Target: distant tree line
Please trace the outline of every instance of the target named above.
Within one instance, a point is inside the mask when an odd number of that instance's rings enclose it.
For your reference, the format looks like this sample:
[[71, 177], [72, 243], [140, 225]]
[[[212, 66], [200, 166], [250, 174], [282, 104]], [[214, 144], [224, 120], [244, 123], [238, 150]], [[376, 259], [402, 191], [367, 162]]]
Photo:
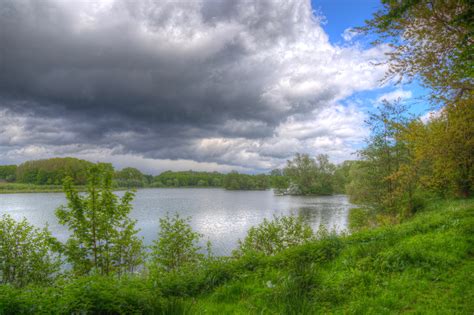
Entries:
[[264, 174], [254, 175], [240, 174], [234, 171], [228, 174], [224, 177], [223, 188], [230, 190], [264, 190], [270, 188], [270, 183], [269, 176]]
[[[220, 187], [230, 190], [262, 190], [274, 188], [278, 191], [290, 194], [313, 195], [330, 195], [336, 193], [344, 193], [350, 161], [337, 165], [330, 163], [327, 155], [319, 155], [313, 158], [305, 154], [297, 154], [293, 160], [288, 161], [287, 166], [282, 169], [276, 169], [267, 174], [244, 174], [233, 171], [227, 174], [216, 172], [176, 171], [166, 171], [156, 176], [145, 174], [133, 167], [127, 167], [116, 171], [110, 163], [98, 163], [112, 172], [112, 184], [114, 188], [169, 187]], [[72, 184], [85, 186], [87, 182], [88, 170], [98, 164], [75, 158], [67, 157], [28, 161], [19, 165], [8, 165], [0, 166], [0, 181], [39, 185], [62, 185], [66, 177], [71, 178]]]
[[0, 165], [0, 181], [12, 182], [16, 181], [16, 174], [17, 166], [15, 165]]
[[225, 175], [221, 173], [215, 172], [207, 172], [185, 171], [176, 172], [170, 171], [166, 171], [153, 178], [152, 186], [155, 187], [222, 187], [223, 182]]

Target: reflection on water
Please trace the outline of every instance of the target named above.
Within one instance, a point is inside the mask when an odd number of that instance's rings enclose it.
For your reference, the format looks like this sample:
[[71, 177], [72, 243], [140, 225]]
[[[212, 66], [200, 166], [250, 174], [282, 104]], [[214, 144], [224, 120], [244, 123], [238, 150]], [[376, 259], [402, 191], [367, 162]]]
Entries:
[[[156, 238], [159, 230], [159, 219], [167, 213], [171, 214], [178, 213], [182, 216], [191, 217], [191, 224], [194, 229], [205, 236], [204, 242], [209, 239], [213, 245], [214, 252], [219, 255], [229, 254], [236, 247], [238, 239], [244, 238], [249, 228], [262, 222], [265, 217], [269, 219], [276, 215], [283, 215], [294, 214], [303, 216], [316, 231], [320, 225], [324, 225], [330, 230], [343, 231], [347, 226], [347, 215], [351, 205], [345, 196], [304, 197], [296, 196], [274, 196], [273, 191], [228, 191], [221, 189], [142, 189], [137, 191], [131, 216], [137, 220], [137, 226], [141, 229], [140, 234], [144, 239], [146, 244], [151, 244], [152, 240]], [[35, 193], [31, 194], [16, 194], [0, 195], [0, 213], [8, 213], [16, 219], [26, 218], [32, 223], [40, 227], [49, 224], [49, 228], [55, 236], [64, 241], [68, 235], [68, 231], [58, 224], [54, 211], [58, 206], [66, 202], [63, 193]]]

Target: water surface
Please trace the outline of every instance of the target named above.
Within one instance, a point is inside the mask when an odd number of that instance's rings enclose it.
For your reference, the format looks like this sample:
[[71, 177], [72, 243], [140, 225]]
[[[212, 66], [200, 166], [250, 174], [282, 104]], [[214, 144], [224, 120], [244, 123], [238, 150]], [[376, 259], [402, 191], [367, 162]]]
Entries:
[[[346, 229], [348, 212], [351, 206], [346, 197], [342, 195], [318, 197], [288, 196], [275, 196], [272, 191], [227, 191], [223, 189], [196, 189], [190, 188], [164, 189], [155, 188], [138, 190], [133, 204], [134, 208], [130, 216], [138, 220], [137, 226], [141, 229], [140, 234], [144, 239], [146, 244], [151, 244], [152, 240], [156, 238], [159, 230], [159, 219], [167, 214], [178, 213], [182, 216], [191, 217], [191, 224], [194, 229], [205, 236], [204, 243], [209, 239], [212, 243], [214, 253], [220, 255], [228, 255], [237, 245], [238, 239], [244, 238], [249, 228], [262, 222], [264, 218], [271, 218], [275, 215], [286, 215], [290, 214], [301, 215], [309, 222], [315, 231], [323, 224], [328, 228], [340, 231]], [[39, 227], [48, 224], [53, 235], [64, 241], [69, 233], [63, 226], [59, 225], [54, 214], [56, 207], [67, 203], [63, 193], [29, 193], [27, 194], [0, 194], [0, 214], [8, 213], [15, 219], [27, 218], [31, 223]], [[117, 194], [122, 195], [123, 191]]]

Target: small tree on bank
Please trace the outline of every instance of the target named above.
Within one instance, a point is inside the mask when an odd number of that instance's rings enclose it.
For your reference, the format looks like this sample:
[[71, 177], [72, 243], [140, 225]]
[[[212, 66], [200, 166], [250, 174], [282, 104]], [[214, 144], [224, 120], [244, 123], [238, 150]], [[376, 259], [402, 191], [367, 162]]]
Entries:
[[160, 219], [160, 230], [158, 240], [153, 241], [151, 256], [151, 269], [156, 272], [164, 271], [166, 272], [175, 271], [181, 268], [181, 267], [199, 263], [204, 257], [200, 252], [201, 248], [198, 243], [202, 235], [192, 230], [192, 228], [189, 223], [189, 218], [182, 218], [177, 214], [171, 218], [169, 215]]
[[65, 252], [76, 274], [83, 275], [95, 271], [103, 275], [107, 275], [112, 273], [121, 274], [134, 271], [143, 261], [143, 246], [142, 241], [137, 235], [138, 231], [135, 227], [136, 221], [130, 219], [128, 215], [132, 209], [131, 202], [134, 196], [132, 192], [127, 192], [119, 199], [112, 191], [112, 182], [113, 172], [108, 168], [99, 164], [90, 168], [88, 179], [87, 192], [83, 197], [73, 186], [72, 178], [65, 179], [64, 189], [68, 202], [67, 206], [61, 206], [55, 211], [60, 223], [67, 226], [72, 233], [65, 246]]
[[40, 284], [44, 284], [53, 281], [59, 270], [61, 262], [58, 254], [59, 244], [55, 238], [53, 238], [47, 228], [41, 230], [32, 226], [24, 219], [18, 222], [7, 215], [3, 215], [0, 219], [0, 284], [10, 284], [16, 286], [23, 286], [31, 283]]

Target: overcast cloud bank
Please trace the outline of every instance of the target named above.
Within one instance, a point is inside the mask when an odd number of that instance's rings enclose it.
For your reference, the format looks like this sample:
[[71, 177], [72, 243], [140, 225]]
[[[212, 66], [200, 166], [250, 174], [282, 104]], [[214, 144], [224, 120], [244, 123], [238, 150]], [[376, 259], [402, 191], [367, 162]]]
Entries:
[[132, 165], [150, 171], [170, 168], [189, 169], [260, 171], [280, 166], [296, 152], [327, 153], [336, 162], [351, 158], [351, 154], [368, 133], [363, 125], [364, 113], [355, 106], [343, 106], [343, 100], [357, 92], [377, 89], [386, 68], [373, 66], [383, 59], [387, 46], [365, 49], [354, 43], [339, 47], [330, 43], [309, 1], [260, 1], [256, 4], [245, 1], [100, 1], [64, 1], [2, 0], [0, 7], [0, 164], [53, 156], [76, 156], [92, 160], [113, 161], [117, 166]]

